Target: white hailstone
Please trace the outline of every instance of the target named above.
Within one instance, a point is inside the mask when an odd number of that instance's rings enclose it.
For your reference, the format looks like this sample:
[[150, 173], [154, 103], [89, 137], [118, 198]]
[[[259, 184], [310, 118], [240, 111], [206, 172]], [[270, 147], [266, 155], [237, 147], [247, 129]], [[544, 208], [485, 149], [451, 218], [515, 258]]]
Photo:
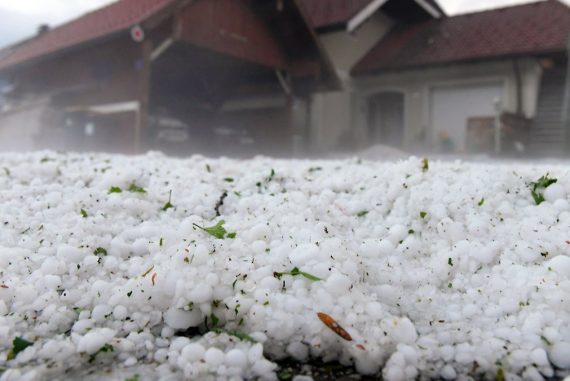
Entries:
[[114, 336], [114, 331], [104, 328], [91, 331], [86, 334], [80, 338], [78, 342], [77, 347], [78, 352], [84, 352], [88, 354], [92, 354], [96, 352], [100, 349], [111, 340]]
[[259, 343], [260, 340], [257, 340], [257, 336], [256, 338], [253, 334], [251, 336], [255, 338], [258, 343], [253, 345], [248, 351], [248, 359], [250, 363], [254, 363], [260, 359], [263, 358], [263, 345]]
[[550, 348], [549, 355], [550, 360], [552, 364], [561, 369], [568, 370], [570, 369], [570, 343], [566, 342], [557, 342]]
[[557, 210], [562, 211], [567, 211], [570, 209], [570, 205], [568, 201], [565, 199], [558, 199], [554, 202], [554, 206]]
[[201, 344], [197, 343], [190, 343], [183, 348], [181, 354], [183, 358], [187, 361], [192, 362], [196, 362], [204, 358], [205, 350], [203, 346]]
[[338, 273], [333, 273], [325, 282], [325, 287], [331, 294], [335, 296], [339, 296], [345, 294], [349, 289], [351, 285], [351, 280], [345, 275]]
[[414, 325], [408, 318], [404, 317], [395, 322], [393, 329], [392, 336], [397, 342], [407, 344], [413, 344], [417, 339], [417, 333]]
[[210, 301], [212, 298], [212, 288], [207, 284], [203, 283], [199, 283], [193, 287], [190, 291], [188, 295], [189, 300], [190, 300], [196, 304], [199, 304]]
[[390, 227], [388, 238], [391, 242], [392, 244], [396, 245], [407, 236], [408, 232], [408, 230], [405, 226], [400, 224], [397, 224]]
[[79, 263], [87, 256], [86, 252], [79, 249], [75, 247], [65, 244], [60, 244], [57, 249], [57, 257], [67, 263]]
[[557, 200], [561, 199], [565, 199], [566, 195], [564, 188], [561, 184], [555, 183], [546, 188], [544, 191], [543, 195], [545, 200], [549, 202], [554, 202]]
[[277, 367], [277, 365], [265, 359], [261, 359], [257, 361], [256, 361], [251, 368], [254, 374], [258, 376], [263, 378], [265, 377], [269, 377], [274, 371]]
[[94, 307], [91, 314], [92, 319], [99, 323], [105, 321], [106, 317], [112, 313], [112, 310], [110, 306], [105, 304], [101, 304]]
[[128, 311], [126, 307], [122, 305], [118, 305], [114, 307], [113, 312], [113, 317], [118, 320], [124, 320], [128, 315]]
[[524, 371], [522, 375], [522, 379], [524, 380], [533, 381], [544, 381], [544, 378], [538, 370], [534, 367], [527, 367]]
[[296, 341], [294, 341], [287, 346], [286, 350], [289, 355], [296, 360], [301, 362], [305, 361], [308, 357], [309, 353], [309, 348], [304, 344], [300, 342]]
[[563, 276], [570, 278], [570, 257], [565, 255], [559, 255], [546, 262], [545, 265], [550, 268], [557, 273]]
[[313, 244], [301, 244], [292, 251], [289, 255], [289, 259], [293, 265], [298, 267], [302, 266], [312, 259], [314, 259], [318, 256], [319, 250], [317, 246]]
[[548, 357], [546, 351], [542, 348], [535, 348], [530, 354], [530, 358], [532, 362], [538, 366], [546, 366], [549, 364]]
[[171, 308], [165, 312], [163, 316], [165, 323], [169, 326], [174, 329], [187, 329], [190, 327], [198, 326], [203, 320], [200, 312], [196, 310], [190, 311], [186, 311], [181, 309]]
[[515, 251], [517, 258], [524, 262], [530, 262], [535, 261], [540, 258], [541, 258], [540, 253], [540, 251], [532, 248], [527, 245], [524, 241], [518, 241], [517, 246], [518, 244], [518, 246]]
[[173, 351], [179, 352], [180, 351], [186, 346], [190, 344], [190, 340], [186, 337], [177, 337], [172, 340], [172, 341], [170, 345], [170, 350]]
[[456, 379], [457, 375], [456, 371], [455, 370], [451, 365], [447, 364], [442, 369], [440, 373], [440, 375], [443, 379], [448, 380], [452, 380]]
[[248, 363], [247, 356], [242, 350], [238, 349], [232, 349], [226, 353], [224, 362], [226, 366], [231, 367], [235, 367], [243, 369], [247, 367]]
[[224, 352], [217, 348], [210, 348], [205, 352], [204, 356], [204, 360], [209, 366], [213, 367], [217, 367], [224, 363], [225, 356]]

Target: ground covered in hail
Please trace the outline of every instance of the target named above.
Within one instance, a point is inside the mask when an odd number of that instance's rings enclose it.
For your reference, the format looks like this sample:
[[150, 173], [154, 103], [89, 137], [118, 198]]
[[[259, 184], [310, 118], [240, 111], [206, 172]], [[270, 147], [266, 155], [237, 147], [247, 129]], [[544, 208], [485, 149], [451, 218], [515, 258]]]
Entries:
[[548, 164], [437, 162], [414, 158], [397, 162], [276, 160], [261, 158], [244, 161], [195, 157], [183, 160], [152, 154], [137, 157], [46, 153], [0, 154], [0, 380], [68, 379], [78, 375], [125, 380], [165, 379], [290, 379], [294, 375], [278, 368], [276, 361], [337, 361], [361, 373], [388, 380], [477, 378], [507, 380], [538, 380], [567, 377], [570, 367], [570, 166]]

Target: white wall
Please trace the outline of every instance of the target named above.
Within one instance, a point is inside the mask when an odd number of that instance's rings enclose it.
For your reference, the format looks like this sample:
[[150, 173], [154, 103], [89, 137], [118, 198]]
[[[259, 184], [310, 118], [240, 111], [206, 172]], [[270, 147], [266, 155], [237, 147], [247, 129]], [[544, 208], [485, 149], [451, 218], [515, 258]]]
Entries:
[[[441, 67], [389, 72], [382, 74], [355, 78], [352, 83], [354, 91], [358, 94], [358, 101], [354, 103], [360, 106], [352, 109], [352, 127], [359, 136], [363, 136], [362, 144], [366, 145], [366, 134], [361, 131], [366, 131], [367, 115], [367, 97], [383, 91], [401, 91], [405, 97], [405, 109], [404, 122], [405, 126], [404, 143], [404, 148], [411, 150], [425, 149], [427, 144], [431, 144], [431, 138], [433, 131], [431, 108], [431, 95], [434, 88], [445, 86], [467, 86], [485, 83], [503, 83], [502, 99], [504, 111], [516, 112], [516, 78], [512, 60], [502, 60], [504, 61], [451, 65]], [[523, 59], [518, 61], [521, 71], [522, 111], [529, 119], [535, 115], [541, 74], [541, 68], [535, 59]]]
[[324, 34], [319, 37], [334, 66], [343, 86], [343, 91], [318, 94], [314, 95], [311, 102], [311, 122], [310, 145], [312, 150], [325, 151], [339, 147], [342, 143], [346, 143], [346, 137], [352, 135], [353, 121], [353, 111], [354, 95], [352, 91], [352, 79], [349, 74], [352, 67], [372, 49], [375, 45], [389, 30], [394, 22], [381, 13], [377, 12], [352, 33], [348, 33], [344, 30]]

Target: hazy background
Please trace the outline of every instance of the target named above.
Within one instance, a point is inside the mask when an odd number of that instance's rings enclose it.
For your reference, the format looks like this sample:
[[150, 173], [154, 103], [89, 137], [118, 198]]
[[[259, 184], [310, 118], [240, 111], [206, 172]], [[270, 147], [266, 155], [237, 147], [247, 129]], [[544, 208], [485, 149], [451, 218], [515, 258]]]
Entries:
[[[55, 26], [91, 10], [98, 8], [116, 0], [0, 0], [0, 44], [0, 48], [34, 34], [40, 24]], [[476, 11], [517, 4], [533, 2], [526, 0], [438, 0], [438, 2], [449, 15]], [[569, 4], [570, 0], [561, 0]]]

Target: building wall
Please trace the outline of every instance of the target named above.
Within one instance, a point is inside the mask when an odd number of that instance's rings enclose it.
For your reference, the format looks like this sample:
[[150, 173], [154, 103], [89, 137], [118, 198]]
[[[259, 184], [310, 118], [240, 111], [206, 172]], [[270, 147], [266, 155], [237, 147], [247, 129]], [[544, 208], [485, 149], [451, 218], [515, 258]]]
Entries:
[[[492, 83], [501, 83], [503, 88], [502, 101], [502, 107], [504, 111], [515, 112], [517, 108], [516, 76], [512, 60], [505, 60], [497, 62], [476, 63], [453, 65], [435, 68], [429, 68], [387, 73], [356, 78], [353, 82], [354, 94], [351, 111], [352, 128], [362, 146], [366, 146], [369, 135], [367, 129], [368, 97], [382, 92], [391, 91], [401, 92], [404, 96], [404, 149], [413, 150], [432, 148], [430, 137], [433, 133], [431, 110], [431, 95], [434, 88], [442, 86], [467, 86]], [[520, 59], [519, 64], [521, 74], [522, 112], [527, 117], [532, 118], [535, 114], [542, 69], [535, 59]]]
[[319, 36], [320, 40], [329, 56], [342, 83], [343, 91], [317, 94], [312, 97], [311, 106], [311, 121], [310, 148], [314, 151], [327, 151], [332, 149], [349, 148], [353, 145], [353, 117], [352, 112], [354, 100], [352, 81], [350, 70], [390, 29], [394, 23], [386, 16], [378, 12], [352, 33], [348, 33], [344, 30], [324, 34]]

